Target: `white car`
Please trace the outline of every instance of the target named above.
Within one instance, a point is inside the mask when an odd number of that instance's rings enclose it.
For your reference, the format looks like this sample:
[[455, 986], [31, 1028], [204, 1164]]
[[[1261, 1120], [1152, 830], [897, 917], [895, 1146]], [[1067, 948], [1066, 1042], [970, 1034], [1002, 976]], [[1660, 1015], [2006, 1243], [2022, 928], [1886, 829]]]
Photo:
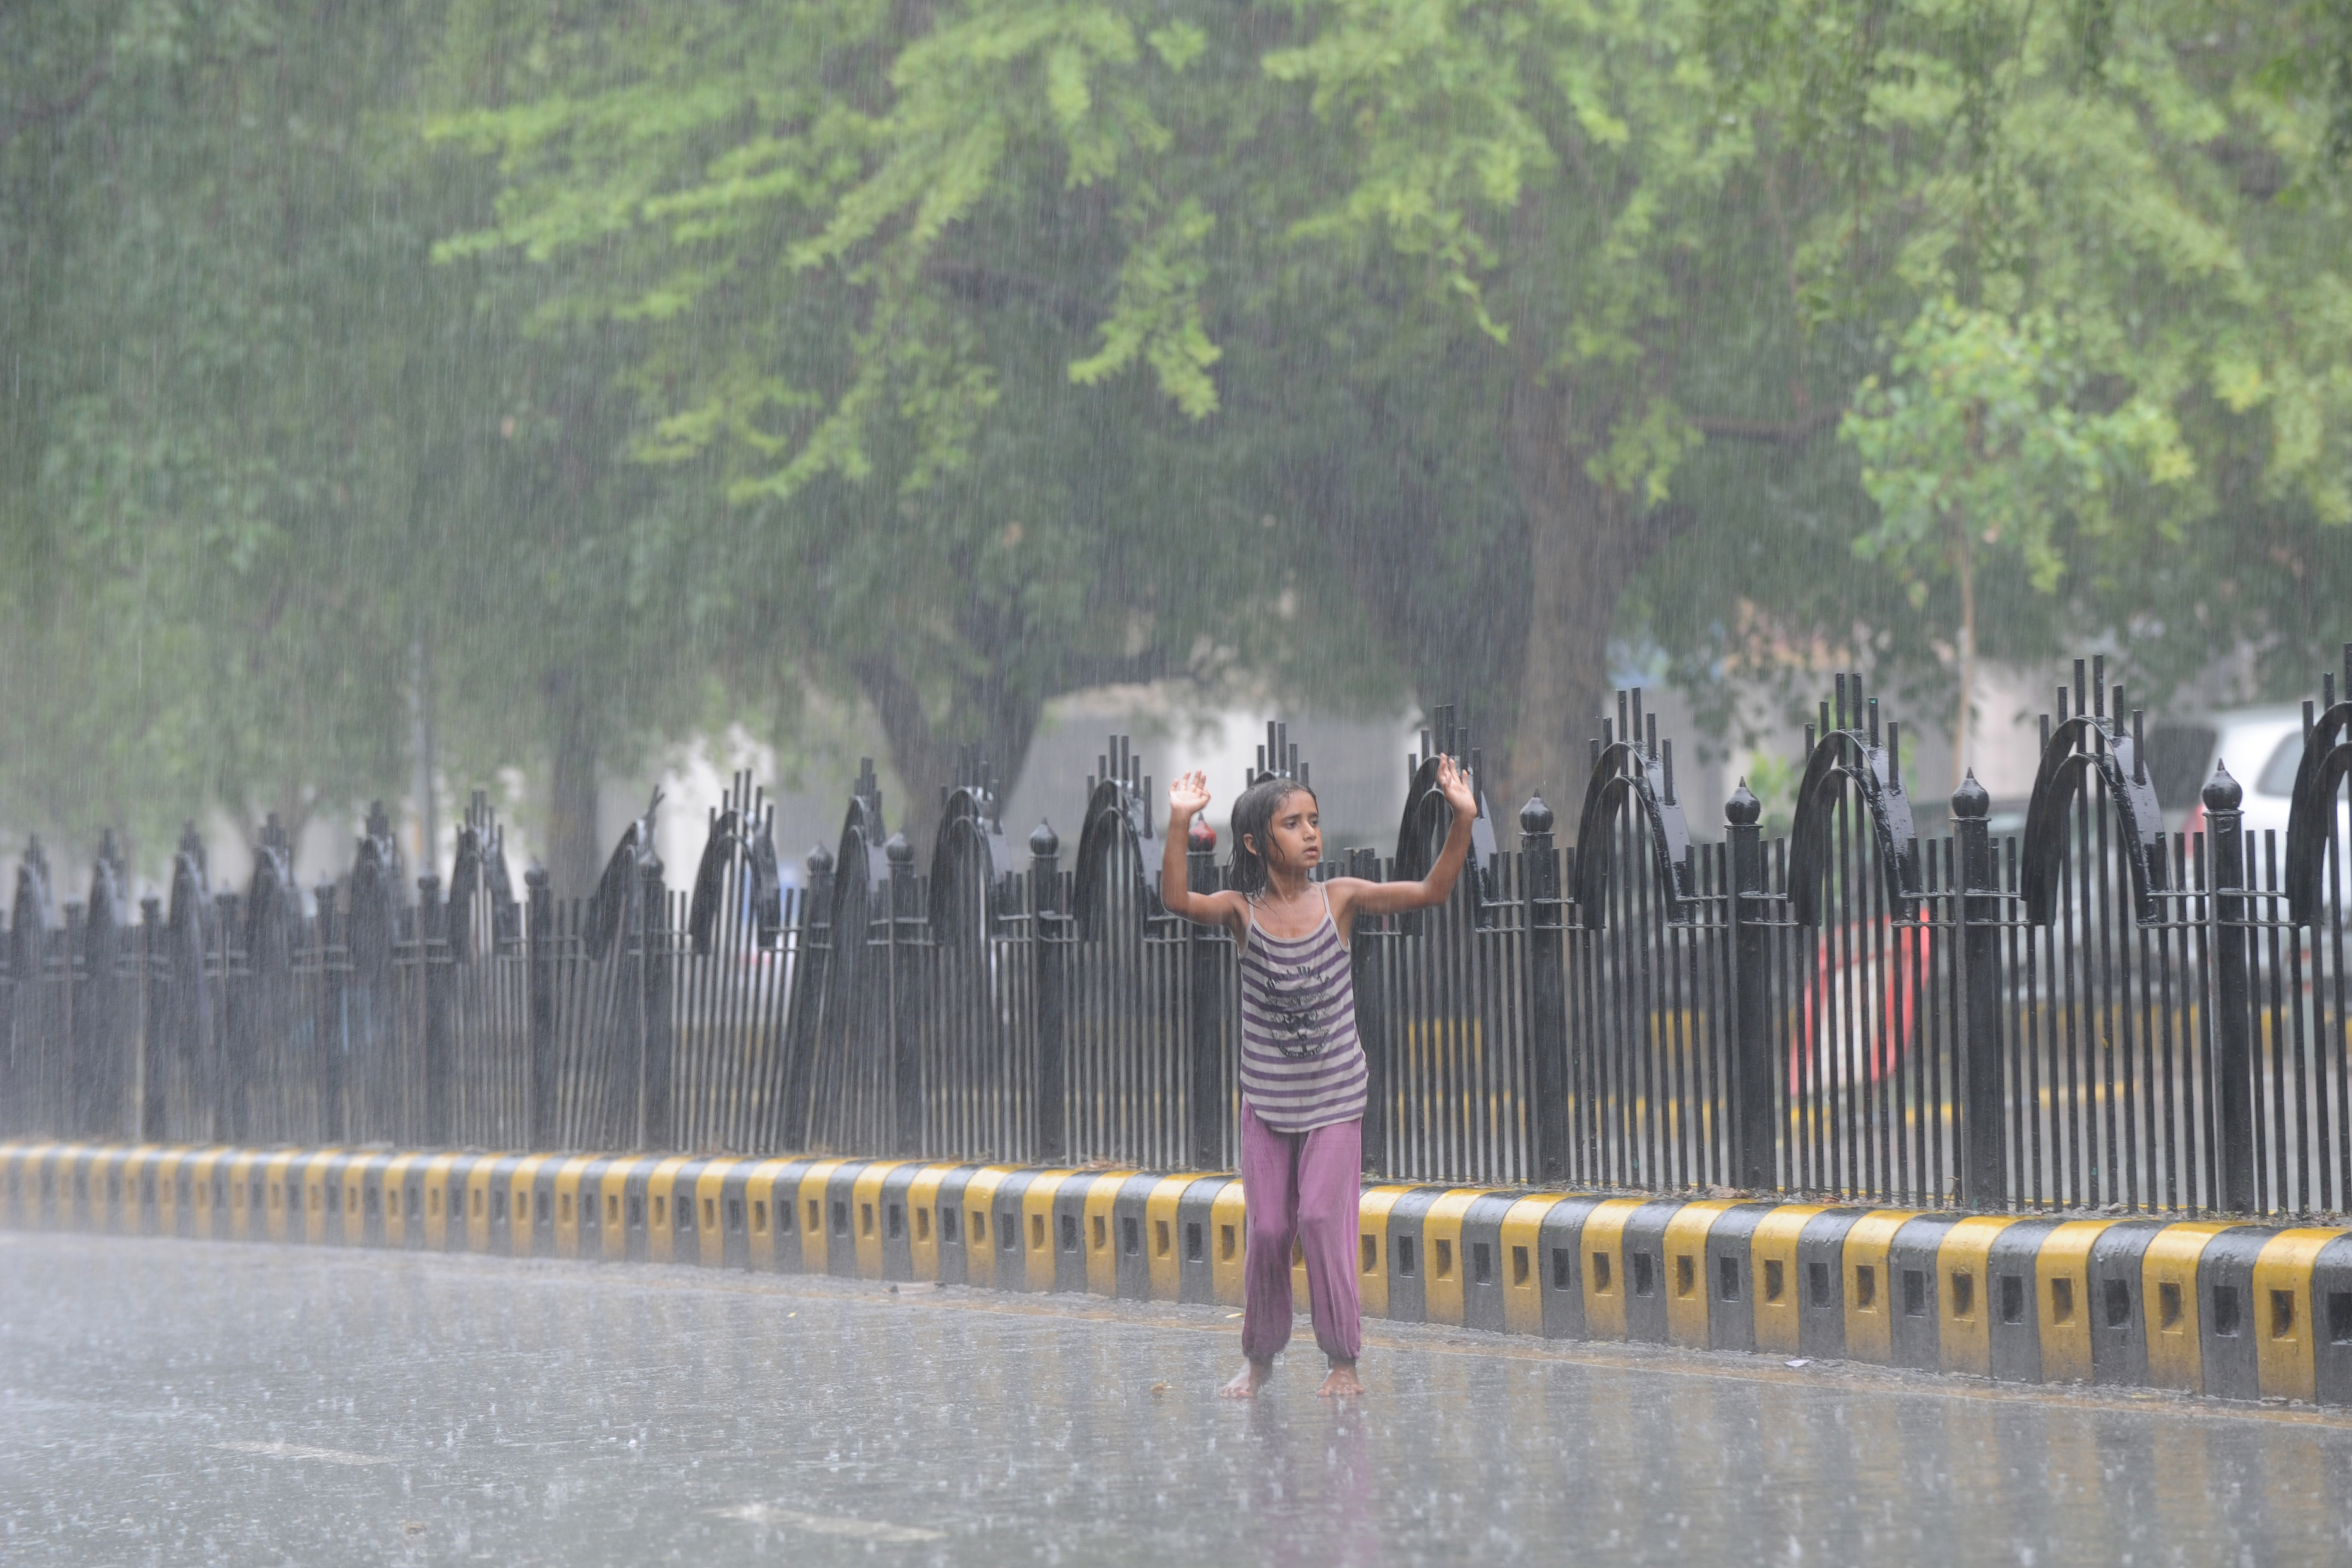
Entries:
[[2243, 827], [2257, 834], [2274, 829], [2283, 848], [2294, 784], [2303, 749], [2303, 720], [2300, 706], [2265, 706], [2224, 710], [2183, 721], [2169, 721], [2147, 728], [2147, 767], [2168, 828], [2195, 834], [2206, 826], [2200, 792], [2219, 762], [2242, 785]]

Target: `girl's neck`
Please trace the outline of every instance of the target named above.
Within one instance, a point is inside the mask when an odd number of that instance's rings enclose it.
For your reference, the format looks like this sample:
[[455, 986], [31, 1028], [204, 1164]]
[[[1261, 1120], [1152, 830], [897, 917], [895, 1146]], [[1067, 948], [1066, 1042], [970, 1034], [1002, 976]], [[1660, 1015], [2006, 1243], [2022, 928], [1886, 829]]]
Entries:
[[1307, 874], [1269, 866], [1267, 869], [1267, 880], [1264, 897], [1277, 902], [1297, 902], [1308, 896], [1314, 885]]

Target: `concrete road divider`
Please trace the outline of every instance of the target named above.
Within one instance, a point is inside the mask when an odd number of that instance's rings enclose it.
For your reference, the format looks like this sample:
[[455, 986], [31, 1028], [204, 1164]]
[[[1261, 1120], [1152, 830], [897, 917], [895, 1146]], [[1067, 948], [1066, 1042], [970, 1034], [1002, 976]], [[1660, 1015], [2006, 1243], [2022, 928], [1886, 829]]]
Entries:
[[[1981, 1215], [1711, 1199], [1685, 1201], [1536, 1191], [1378, 1184], [1361, 1193], [1357, 1267], [1366, 1316], [1564, 1339], [1613, 1340], [1899, 1366], [2011, 1382], [2161, 1387], [2218, 1398], [2352, 1405], [2352, 1231], [2181, 1219]], [[944, 1162], [95, 1145], [0, 1142], [0, 1225], [8, 1228], [696, 1266], [1238, 1307], [1246, 1237], [1242, 1185], [1232, 1174], [1020, 1168]]]

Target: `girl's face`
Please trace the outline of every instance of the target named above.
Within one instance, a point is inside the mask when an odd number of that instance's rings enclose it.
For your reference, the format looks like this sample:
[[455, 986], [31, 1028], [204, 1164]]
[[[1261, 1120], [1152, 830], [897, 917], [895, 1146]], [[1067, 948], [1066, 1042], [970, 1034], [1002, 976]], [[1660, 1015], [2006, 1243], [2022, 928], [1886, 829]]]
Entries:
[[1319, 816], [1315, 795], [1301, 788], [1286, 795], [1277, 805], [1268, 826], [1265, 845], [1255, 847], [1271, 868], [1295, 872], [1306, 872], [1320, 863]]

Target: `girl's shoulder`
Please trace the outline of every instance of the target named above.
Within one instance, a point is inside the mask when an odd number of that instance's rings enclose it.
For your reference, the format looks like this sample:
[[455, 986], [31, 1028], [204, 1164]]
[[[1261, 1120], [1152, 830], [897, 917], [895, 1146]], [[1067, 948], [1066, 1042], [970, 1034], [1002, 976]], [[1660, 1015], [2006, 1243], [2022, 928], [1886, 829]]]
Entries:
[[1190, 916], [1199, 923], [1236, 927], [1248, 918], [1248, 904], [1244, 895], [1231, 889], [1221, 889], [1216, 891], [1192, 894], [1194, 906], [1207, 906], [1207, 912]]

